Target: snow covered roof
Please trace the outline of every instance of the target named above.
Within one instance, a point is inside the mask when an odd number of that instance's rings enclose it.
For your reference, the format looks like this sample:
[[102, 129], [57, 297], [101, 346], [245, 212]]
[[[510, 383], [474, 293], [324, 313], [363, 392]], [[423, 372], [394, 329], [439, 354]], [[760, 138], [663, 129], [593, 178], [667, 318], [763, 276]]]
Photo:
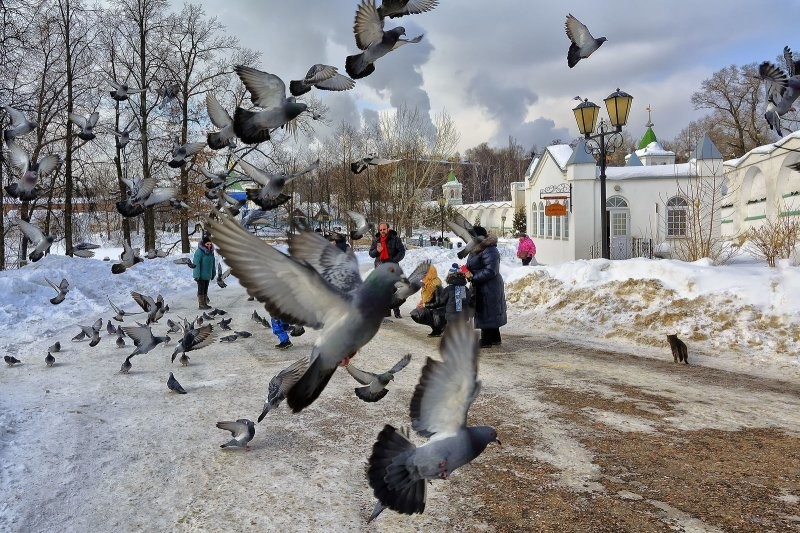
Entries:
[[469, 209], [484, 208], [508, 208], [512, 207], [511, 201], [506, 200], [502, 201], [482, 202], [467, 204], [463, 204], [453, 207]]
[[800, 139], [800, 131], [795, 131], [777, 141], [777, 142], [757, 147], [751, 150], [739, 158], [732, 159], [724, 162], [724, 166], [736, 167], [740, 166], [747, 158], [753, 155], [766, 155], [772, 153], [775, 149], [783, 147], [783, 145], [794, 139]]
[[635, 152], [638, 156], [642, 156], [649, 155], [649, 156], [658, 155], [673, 156], [676, 154], [673, 151], [665, 150], [661, 144], [657, 141], [652, 141], [644, 148], [637, 149]]
[[565, 170], [568, 162], [573, 153], [573, 149], [567, 144], [559, 144], [557, 145], [552, 145], [547, 147], [546, 150], [553, 158], [561, 169]]
[[[612, 180], [647, 179], [686, 177], [693, 175], [690, 163], [682, 163], [680, 164], [654, 165], [642, 166], [607, 167], [606, 172], [607, 179]], [[599, 177], [599, 168], [596, 173]]]

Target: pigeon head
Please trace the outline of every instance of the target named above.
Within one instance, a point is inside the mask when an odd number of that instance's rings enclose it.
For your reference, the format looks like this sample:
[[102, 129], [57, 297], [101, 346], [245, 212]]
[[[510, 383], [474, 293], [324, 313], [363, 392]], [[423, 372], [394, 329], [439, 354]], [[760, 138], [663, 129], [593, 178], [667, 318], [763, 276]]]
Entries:
[[494, 442], [501, 445], [501, 443], [494, 428], [489, 426], [475, 426], [466, 428], [473, 450], [480, 454], [490, 443]]
[[294, 102], [287, 102], [285, 106], [286, 115], [288, 120], [291, 120], [295, 118], [303, 112], [307, 110], [308, 106], [304, 103]]

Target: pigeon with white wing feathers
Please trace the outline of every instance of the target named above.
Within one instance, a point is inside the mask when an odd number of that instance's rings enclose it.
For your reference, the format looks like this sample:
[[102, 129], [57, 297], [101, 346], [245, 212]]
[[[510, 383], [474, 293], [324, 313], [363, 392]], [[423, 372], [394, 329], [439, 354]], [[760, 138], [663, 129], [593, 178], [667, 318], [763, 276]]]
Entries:
[[16, 219], [15, 223], [28, 240], [33, 244], [34, 248], [27, 257], [32, 262], [36, 262], [42, 258], [55, 240], [55, 236], [51, 235], [45, 236], [43, 232], [36, 226], [21, 219]]
[[373, 373], [361, 370], [356, 367], [350, 362], [345, 367], [348, 373], [363, 386], [354, 389], [357, 397], [366, 402], [376, 402], [383, 398], [388, 392], [386, 387], [390, 381], [394, 380], [394, 375], [407, 366], [411, 359], [411, 354], [406, 354], [389, 370], [380, 374]]
[[211, 132], [207, 134], [207, 143], [209, 147], [214, 150], [219, 150], [228, 147], [234, 148], [236, 144], [235, 142], [236, 136], [233, 127], [233, 120], [230, 115], [215, 98], [211, 92], [206, 92], [206, 105], [208, 114], [211, 121], [214, 126], [221, 130], [217, 132]]
[[336, 91], [345, 91], [353, 88], [355, 84], [353, 80], [339, 73], [337, 68], [332, 66], [321, 64], [315, 64], [310, 68], [303, 80], [294, 80], [290, 81], [290, 93], [294, 96], [299, 96], [308, 92], [314, 87], [321, 90]]
[[251, 103], [263, 109], [259, 111], [246, 110], [237, 106], [234, 115], [233, 127], [235, 134], [247, 144], [255, 144], [269, 140], [271, 131], [285, 126], [307, 109], [307, 104], [296, 102], [293, 97], [287, 98], [285, 84], [278, 76], [249, 67], [237, 65], [233, 68], [251, 95]]
[[206, 145], [204, 142], [181, 144], [178, 138], [175, 138], [173, 142], [172, 159], [167, 164], [172, 168], [179, 168], [185, 165], [191, 157], [201, 152]]
[[461, 260], [465, 257], [481, 242], [486, 238], [476, 234], [471, 223], [464, 218], [460, 213], [456, 212], [452, 220], [445, 221], [451, 229], [464, 241], [465, 246], [460, 249], [457, 255]]
[[368, 222], [365, 216], [355, 211], [347, 211], [347, 213], [351, 218], [355, 225], [355, 229], [350, 231], [350, 237], [354, 240], [361, 240], [365, 235], [372, 236], [375, 232], [375, 224], [372, 222]]
[[572, 68], [582, 59], [587, 58], [603, 44], [607, 39], [606, 37], [594, 38], [585, 25], [572, 15], [568, 13], [565, 24], [565, 30], [567, 35], [571, 42], [568, 52], [567, 58], [569, 67]]
[[190, 329], [186, 330], [181, 340], [176, 347], [171, 357], [171, 362], [173, 362], [178, 354], [196, 350], [206, 347], [213, 343], [215, 339], [212, 334], [213, 327], [210, 323], [197, 329]]
[[257, 420], [260, 423], [270, 410], [278, 407], [285, 398], [287, 393], [292, 387], [303, 375], [308, 367], [308, 359], [304, 357], [296, 361], [273, 377], [268, 386], [268, 394], [262, 411]]
[[114, 90], [109, 93], [114, 100], [119, 102], [128, 100], [131, 95], [138, 94], [147, 90], [147, 88], [138, 88], [129, 86], [127, 83], [118, 83], [113, 80], [108, 80]]
[[27, 134], [36, 129], [38, 125], [37, 123], [28, 119], [24, 113], [10, 106], [0, 106], [0, 108], [5, 111], [11, 122], [9, 126], [3, 132], [4, 139], [7, 143], [11, 143], [16, 138]]
[[290, 236], [288, 256], [242, 229], [235, 220], [221, 215], [218, 221], [210, 220], [208, 226], [214, 242], [235, 276], [250, 295], [261, 301], [272, 316], [296, 325], [304, 325], [321, 330], [312, 349], [309, 368], [287, 394], [287, 402], [294, 412], [300, 411], [312, 403], [320, 394], [341, 362], [352, 356], [375, 335], [388, 311], [395, 284], [403, 276], [400, 266], [393, 263], [384, 263], [375, 268], [362, 283], [358, 262], [352, 251], [345, 252], [330, 244], [321, 234], [306, 230]]
[[147, 353], [159, 344], [165, 343], [171, 340], [169, 336], [153, 336], [152, 329], [148, 326], [133, 326], [129, 327], [121, 327], [124, 332], [134, 343], [136, 349], [131, 356]]
[[46, 282], [57, 292], [56, 296], [50, 299], [51, 304], [56, 305], [62, 302], [69, 290], [69, 284], [66, 279], [62, 279], [58, 286], [56, 285], [47, 278], [45, 277]]
[[399, 161], [397, 160], [382, 158], [374, 154], [369, 154], [369, 155], [351, 163], [351, 171], [355, 174], [359, 174], [371, 166], [381, 166]]
[[135, 251], [128, 243], [129, 242], [123, 240], [123, 251], [120, 255], [120, 263], [116, 263], [112, 266], [111, 270], [113, 274], [119, 274], [124, 272], [128, 269], [141, 262], [144, 262], [144, 259], [138, 255], [138, 247]]
[[418, 447], [405, 435], [387, 423], [379, 434], [368, 462], [367, 476], [374, 495], [383, 506], [404, 514], [423, 513], [426, 503], [426, 480], [447, 479], [454, 470], [471, 462], [492, 442], [500, 443], [495, 429], [488, 426], [467, 426], [467, 414], [480, 389], [480, 383], [477, 379], [478, 361], [478, 337], [469, 322], [460, 320], [448, 325], [440, 345], [441, 362], [428, 357], [410, 403], [410, 413], [413, 429], [421, 436], [431, 438], [428, 442]]
[[83, 140], [88, 141], [93, 140], [96, 136], [93, 131], [99, 119], [99, 112], [93, 112], [87, 117], [82, 116], [75, 113], [69, 113], [69, 120], [75, 124], [80, 128], [80, 132], [78, 133], [78, 137]]
[[220, 446], [222, 448], [227, 448], [231, 447], [238, 448], [249, 448], [248, 444], [253, 438], [255, 434], [255, 426], [253, 422], [248, 419], [239, 419], [235, 421], [223, 421], [217, 422], [216, 427], [231, 432], [233, 437], [230, 441]]
[[241, 167], [243, 172], [255, 182], [261, 186], [259, 189], [246, 189], [247, 199], [254, 202], [263, 210], [271, 210], [287, 202], [291, 197], [283, 193], [284, 187], [293, 180], [317, 169], [319, 165], [319, 159], [301, 171], [287, 175], [275, 174], [257, 168], [241, 159], [238, 162]]
[[35, 199], [43, 193], [43, 188], [38, 184], [39, 179], [57, 169], [61, 162], [61, 158], [53, 154], [43, 157], [37, 161], [33, 161], [30, 156], [26, 151], [16, 144], [11, 144], [9, 158], [13, 166], [17, 167], [21, 173], [20, 178], [15, 182], [4, 187], [6, 191], [9, 195], [22, 201], [31, 201]]
[[375, 69], [374, 62], [394, 50], [407, 43], [419, 43], [423, 36], [421, 35], [409, 40], [400, 38], [406, 33], [402, 25], [384, 32], [384, 20], [380, 15], [373, 0], [363, 0], [356, 12], [353, 30], [355, 35], [356, 46], [364, 52], [346, 57], [345, 67], [347, 74], [354, 79], [360, 79], [373, 73]]

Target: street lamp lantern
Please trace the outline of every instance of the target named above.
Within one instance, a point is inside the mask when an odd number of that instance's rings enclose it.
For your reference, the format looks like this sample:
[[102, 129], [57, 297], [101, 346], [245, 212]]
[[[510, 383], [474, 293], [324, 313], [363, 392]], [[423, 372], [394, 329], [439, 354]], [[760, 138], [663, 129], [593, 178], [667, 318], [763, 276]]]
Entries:
[[604, 120], [600, 120], [598, 132], [594, 133], [600, 107], [586, 99], [573, 109], [579, 130], [586, 140], [585, 146], [587, 152], [599, 157], [600, 174], [601, 249], [603, 258], [610, 259], [609, 232], [609, 221], [606, 203], [606, 175], [607, 155], [623, 145], [624, 141], [621, 134], [622, 128], [627, 122], [633, 97], [619, 89], [604, 99], [609, 118], [610, 126]]
[[444, 234], [444, 210], [446, 203], [446, 198], [442, 197], [437, 200], [440, 209], [441, 227], [441, 238], [443, 242], [444, 237], [443, 232]]

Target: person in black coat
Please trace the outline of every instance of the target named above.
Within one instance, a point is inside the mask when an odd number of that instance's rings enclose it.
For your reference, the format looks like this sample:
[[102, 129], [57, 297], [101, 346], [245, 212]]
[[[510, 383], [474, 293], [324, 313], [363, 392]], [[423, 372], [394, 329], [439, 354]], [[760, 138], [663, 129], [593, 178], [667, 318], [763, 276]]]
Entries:
[[346, 236], [340, 233], [336, 232], [332, 232], [330, 235], [330, 239], [333, 244], [338, 248], [344, 252], [346, 252], [350, 248], [346, 240]]
[[504, 281], [500, 273], [500, 256], [497, 246], [497, 239], [495, 235], [488, 236], [486, 229], [481, 226], [473, 226], [476, 235], [486, 237], [471, 252], [467, 259], [466, 266], [468, 270], [467, 277], [472, 283], [475, 299], [475, 327], [481, 330], [480, 346], [483, 348], [501, 344], [501, 338], [499, 328], [507, 323], [506, 304], [504, 289]]
[[[369, 256], [373, 258], [375, 267], [382, 263], [391, 262], [399, 264], [405, 256], [405, 248], [399, 236], [394, 230], [390, 230], [387, 222], [381, 222], [378, 227], [378, 232], [373, 238], [369, 252]], [[399, 306], [393, 309], [395, 318], [401, 318]]]

